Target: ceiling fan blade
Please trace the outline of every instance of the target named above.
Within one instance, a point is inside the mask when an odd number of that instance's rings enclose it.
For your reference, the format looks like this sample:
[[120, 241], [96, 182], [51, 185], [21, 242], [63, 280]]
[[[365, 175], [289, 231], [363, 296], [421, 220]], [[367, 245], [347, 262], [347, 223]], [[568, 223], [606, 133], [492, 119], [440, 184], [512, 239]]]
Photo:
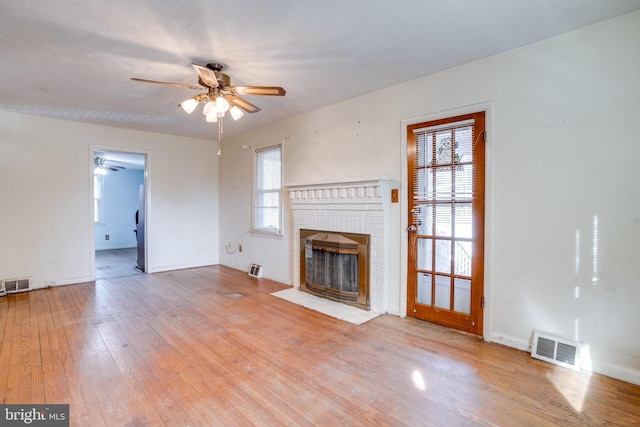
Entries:
[[107, 166], [103, 166], [103, 167], [112, 171], [118, 171], [121, 169], [115, 168], [117, 167]]
[[236, 106], [249, 113], [254, 113], [260, 111], [260, 108], [241, 98], [235, 95], [227, 95], [226, 98], [230, 103]]
[[219, 87], [218, 81], [214, 71], [206, 67], [191, 63], [194, 69], [195, 69], [199, 76], [201, 82], [207, 86], [211, 88]]
[[266, 86], [233, 86], [231, 89], [234, 93], [242, 95], [249, 95], [272, 96], [284, 96], [286, 92], [284, 88], [280, 87]]
[[131, 80], [148, 83], [173, 86], [179, 87], [183, 87], [198, 90], [202, 90], [201, 86], [188, 85], [184, 84], [167, 82], [157, 81], [145, 79], [137, 78], [131, 78]]

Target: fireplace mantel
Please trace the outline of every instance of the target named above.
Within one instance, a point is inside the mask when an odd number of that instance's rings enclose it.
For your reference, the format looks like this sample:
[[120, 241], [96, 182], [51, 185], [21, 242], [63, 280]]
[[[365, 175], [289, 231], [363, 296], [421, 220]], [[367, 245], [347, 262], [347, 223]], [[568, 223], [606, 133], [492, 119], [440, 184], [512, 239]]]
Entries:
[[293, 270], [294, 286], [300, 287], [300, 242], [300, 229], [310, 229], [341, 232], [369, 234], [371, 238], [370, 247], [370, 294], [371, 310], [380, 313], [386, 313], [388, 308], [390, 283], [391, 213], [391, 189], [397, 188], [397, 181], [389, 177], [347, 180], [339, 182], [334, 182], [307, 184], [289, 184], [287, 188], [293, 213], [294, 236], [293, 241]]
[[390, 187], [396, 182], [393, 178], [387, 177], [382, 177], [378, 178], [356, 179], [337, 182], [331, 182], [307, 184], [290, 184], [285, 186], [289, 192], [290, 199], [320, 199], [355, 199], [355, 201], [365, 202], [369, 199], [382, 197], [381, 192], [385, 190], [385, 187]]

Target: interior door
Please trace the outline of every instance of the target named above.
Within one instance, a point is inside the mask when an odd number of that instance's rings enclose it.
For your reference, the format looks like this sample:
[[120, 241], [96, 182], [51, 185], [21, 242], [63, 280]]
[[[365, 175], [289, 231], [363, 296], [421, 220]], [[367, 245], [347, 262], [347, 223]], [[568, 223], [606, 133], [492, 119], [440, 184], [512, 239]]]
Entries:
[[484, 224], [485, 125], [484, 112], [483, 112], [408, 126], [409, 216], [408, 241], [408, 268], [407, 315], [412, 317], [482, 335], [483, 304]]

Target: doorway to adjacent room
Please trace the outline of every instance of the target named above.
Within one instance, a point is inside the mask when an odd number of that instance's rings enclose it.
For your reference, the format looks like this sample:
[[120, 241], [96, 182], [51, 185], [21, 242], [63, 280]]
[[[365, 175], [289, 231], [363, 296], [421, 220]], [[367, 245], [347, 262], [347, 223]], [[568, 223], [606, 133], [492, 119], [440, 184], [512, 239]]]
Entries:
[[94, 228], [93, 250], [94, 271], [95, 279], [110, 279], [142, 274], [146, 271], [146, 208], [146, 155], [142, 153], [125, 152], [93, 147], [92, 152], [92, 188], [93, 202], [91, 214]]

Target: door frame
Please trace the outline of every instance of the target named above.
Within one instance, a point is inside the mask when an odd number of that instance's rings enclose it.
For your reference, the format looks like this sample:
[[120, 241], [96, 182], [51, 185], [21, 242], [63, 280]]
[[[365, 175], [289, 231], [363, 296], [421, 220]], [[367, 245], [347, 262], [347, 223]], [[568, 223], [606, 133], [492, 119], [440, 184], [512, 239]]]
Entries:
[[149, 229], [150, 208], [149, 199], [150, 192], [149, 183], [149, 163], [150, 153], [147, 151], [127, 148], [96, 145], [89, 145], [89, 157], [88, 161], [89, 169], [89, 202], [90, 208], [89, 213], [90, 233], [90, 281], [96, 281], [95, 244], [94, 204], [93, 172], [95, 152], [100, 151], [139, 154], [144, 155], [143, 186], [144, 184], [144, 201], [145, 207], [144, 211], [145, 231], [144, 235], [145, 253], [145, 274], [153, 273], [149, 267]]
[[491, 341], [493, 302], [492, 294], [493, 254], [493, 161], [495, 145], [493, 135], [493, 115], [494, 105], [492, 101], [487, 101], [462, 107], [430, 113], [401, 120], [401, 185], [400, 222], [400, 233], [401, 237], [400, 248], [400, 314], [403, 318], [407, 317], [408, 271], [408, 234], [407, 230], [409, 217], [408, 206], [409, 194], [407, 177], [408, 173], [408, 157], [406, 144], [407, 138], [407, 126], [414, 124], [485, 111], [485, 130], [487, 134], [487, 143], [485, 149], [485, 228], [484, 291], [485, 304], [483, 315], [483, 340]]

